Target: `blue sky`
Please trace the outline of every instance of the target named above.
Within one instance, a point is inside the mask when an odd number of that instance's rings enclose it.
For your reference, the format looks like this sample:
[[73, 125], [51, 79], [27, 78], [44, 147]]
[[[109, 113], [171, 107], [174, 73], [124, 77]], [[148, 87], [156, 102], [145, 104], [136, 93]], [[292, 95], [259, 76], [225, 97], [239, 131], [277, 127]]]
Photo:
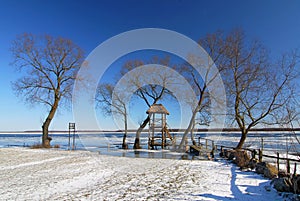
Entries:
[[[9, 64], [12, 60], [11, 53], [9, 49], [12, 41], [19, 34], [26, 32], [37, 34], [48, 34], [56, 36], [61, 36], [71, 39], [83, 49], [87, 55], [102, 42], [117, 34], [134, 29], [143, 28], [161, 28], [173, 30], [185, 35], [196, 41], [208, 33], [214, 32], [219, 29], [227, 31], [240, 26], [250, 39], [259, 39], [269, 48], [273, 56], [277, 56], [281, 53], [300, 47], [300, 2], [296, 0], [279, 0], [275, 1], [271, 0], [264, 1], [254, 0], [240, 1], [236, 0], [220, 1], [222, 0], [204, 1], [175, 0], [165, 1], [157, 0], [153, 1], [125, 0], [114, 1], [70, 0], [53, 1], [29, 0], [25, 1], [21, 0], [0, 0], [0, 92], [1, 96], [0, 107], [0, 131], [11, 130], [36, 130], [40, 128], [46, 114], [46, 109], [42, 106], [30, 107], [15, 96], [10, 83], [20, 77]], [[52, 124], [50, 129], [66, 129], [68, 121], [73, 121], [72, 110], [60, 110]], [[106, 128], [115, 128], [108, 120], [103, 119]]]

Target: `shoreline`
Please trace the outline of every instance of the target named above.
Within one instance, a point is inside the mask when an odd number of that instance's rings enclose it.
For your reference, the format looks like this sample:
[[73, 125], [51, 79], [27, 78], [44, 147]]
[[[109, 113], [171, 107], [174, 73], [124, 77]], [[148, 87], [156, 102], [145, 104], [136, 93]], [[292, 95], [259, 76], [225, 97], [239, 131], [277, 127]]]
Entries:
[[71, 151], [21, 148], [5, 148], [0, 150], [0, 183], [1, 187], [0, 192], [2, 199], [33, 200], [101, 200], [105, 199], [116, 200], [143, 200], [147, 199], [152, 200], [162, 199], [173, 200], [233, 200], [250, 200], [254, 199], [257, 201], [282, 199], [273, 188], [270, 187], [270, 181], [252, 172], [241, 172], [237, 167], [222, 160], [218, 161], [200, 161], [164, 159], [131, 158], [102, 155], [86, 151]]
[[[265, 133], [290, 132], [300, 132], [300, 128], [254, 128], [249, 131], [249, 133], [262, 133], [267, 132]], [[208, 133], [206, 132], [213, 133], [228, 133], [226, 132], [233, 133], [240, 133], [240, 130], [237, 128], [214, 128], [208, 129], [204, 128], [202, 129], [195, 129], [194, 132], [203, 133]], [[121, 133], [125, 132], [122, 130], [75, 130], [75, 133], [85, 134], [83, 133], [91, 134], [112, 133]], [[42, 130], [26, 130], [24, 131], [0, 131], [0, 134], [42, 134]], [[69, 130], [65, 129], [67, 130], [49, 130], [49, 134], [68, 134]], [[169, 129], [170, 132], [179, 133], [181, 133], [185, 131], [185, 129]], [[126, 132], [131, 133], [136, 133], [137, 129], [130, 129]], [[144, 129], [142, 133], [148, 133], [148, 129]]]

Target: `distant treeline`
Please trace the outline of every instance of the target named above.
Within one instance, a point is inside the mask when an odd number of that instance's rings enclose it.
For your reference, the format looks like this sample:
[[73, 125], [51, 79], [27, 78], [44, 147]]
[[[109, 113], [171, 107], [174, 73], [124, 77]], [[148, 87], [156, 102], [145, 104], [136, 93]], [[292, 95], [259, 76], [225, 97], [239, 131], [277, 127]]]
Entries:
[[[300, 131], [300, 128], [254, 128], [249, 131], [256, 132], [289, 132]], [[241, 131], [237, 128], [222, 128], [224, 129], [216, 128], [211, 128], [209, 129], [203, 128], [199, 129], [194, 129], [194, 132], [239, 132]], [[76, 132], [85, 133], [96, 133], [103, 132], [101, 133], [110, 132], [125, 132], [122, 130], [76, 130]], [[30, 133], [34, 134], [37, 133], [42, 133], [42, 131], [40, 130], [29, 130], [27, 131], [0, 131], [0, 133], [4, 134], [17, 133]], [[48, 132], [51, 133], [67, 133], [70, 131], [66, 130], [52, 130]], [[170, 132], [183, 132], [186, 130], [184, 129], [169, 129]], [[136, 129], [129, 129], [128, 132], [136, 132]], [[144, 132], [148, 132], [148, 129], [144, 129]]]

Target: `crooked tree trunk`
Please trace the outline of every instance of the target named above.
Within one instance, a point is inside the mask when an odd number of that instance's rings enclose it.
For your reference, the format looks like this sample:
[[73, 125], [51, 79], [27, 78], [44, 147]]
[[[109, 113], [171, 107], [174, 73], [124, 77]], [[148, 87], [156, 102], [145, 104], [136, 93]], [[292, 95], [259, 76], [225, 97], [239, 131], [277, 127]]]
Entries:
[[185, 131], [181, 140], [181, 142], [179, 146], [179, 150], [181, 150], [182, 149], [185, 142], [188, 134], [191, 130], [193, 126], [195, 118], [197, 113], [200, 108], [201, 104], [200, 106], [198, 105], [194, 111], [192, 115], [191, 119], [187, 128]]
[[135, 149], [139, 149], [141, 148], [140, 143], [140, 135], [143, 130], [149, 122], [150, 121], [150, 117], [148, 116], [143, 122], [138, 129], [136, 133], [136, 137], [135, 141], [134, 146], [133, 148]]
[[45, 148], [49, 148], [51, 147], [50, 143], [52, 139], [53, 138], [49, 137], [48, 132], [50, 124], [55, 114], [58, 107], [59, 99], [60, 98], [56, 98], [53, 105], [52, 106], [48, 115], [42, 126], [42, 133], [43, 131], [42, 138], [42, 146]]
[[48, 117], [45, 122], [44, 122], [42, 126], [42, 130], [43, 134], [42, 135], [42, 146], [45, 148], [49, 148], [51, 147], [50, 142], [52, 140], [48, 135], [48, 129], [51, 122], [51, 120], [48, 120]]
[[247, 137], [247, 133], [249, 132], [245, 131], [242, 131], [242, 134], [239, 142], [237, 146], [236, 145], [236, 149], [242, 149], [245, 141]]
[[[188, 133], [190, 132], [194, 125], [195, 120], [197, 112], [200, 110], [204, 97], [204, 92], [206, 87], [205, 87], [202, 92], [201, 92], [199, 101], [198, 102], [197, 106], [193, 112], [193, 113], [188, 126], [183, 135], [181, 142], [179, 146], [179, 150], [182, 150], [184, 144], [187, 138]], [[196, 143], [192, 138], [193, 144]]]
[[195, 120], [194, 118], [193, 124], [191, 130], [191, 140], [194, 146], [195, 144], [196, 146], [196, 142], [194, 138], [194, 130], [195, 124]]

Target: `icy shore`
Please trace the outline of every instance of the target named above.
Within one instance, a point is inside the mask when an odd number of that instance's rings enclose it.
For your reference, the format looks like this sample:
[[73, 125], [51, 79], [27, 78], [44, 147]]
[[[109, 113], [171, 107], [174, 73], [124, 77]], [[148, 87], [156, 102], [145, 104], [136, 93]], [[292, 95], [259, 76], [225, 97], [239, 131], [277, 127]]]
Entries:
[[260, 201], [271, 200], [283, 200], [270, 186], [270, 181], [252, 172], [240, 172], [237, 167], [222, 160], [217, 162], [213, 161], [157, 159], [115, 157], [102, 155], [85, 151], [36, 150], [24, 148], [0, 148], [0, 200], [221, 200], [225, 201], [230, 200], [239, 200], [243, 201], [252, 200]]

